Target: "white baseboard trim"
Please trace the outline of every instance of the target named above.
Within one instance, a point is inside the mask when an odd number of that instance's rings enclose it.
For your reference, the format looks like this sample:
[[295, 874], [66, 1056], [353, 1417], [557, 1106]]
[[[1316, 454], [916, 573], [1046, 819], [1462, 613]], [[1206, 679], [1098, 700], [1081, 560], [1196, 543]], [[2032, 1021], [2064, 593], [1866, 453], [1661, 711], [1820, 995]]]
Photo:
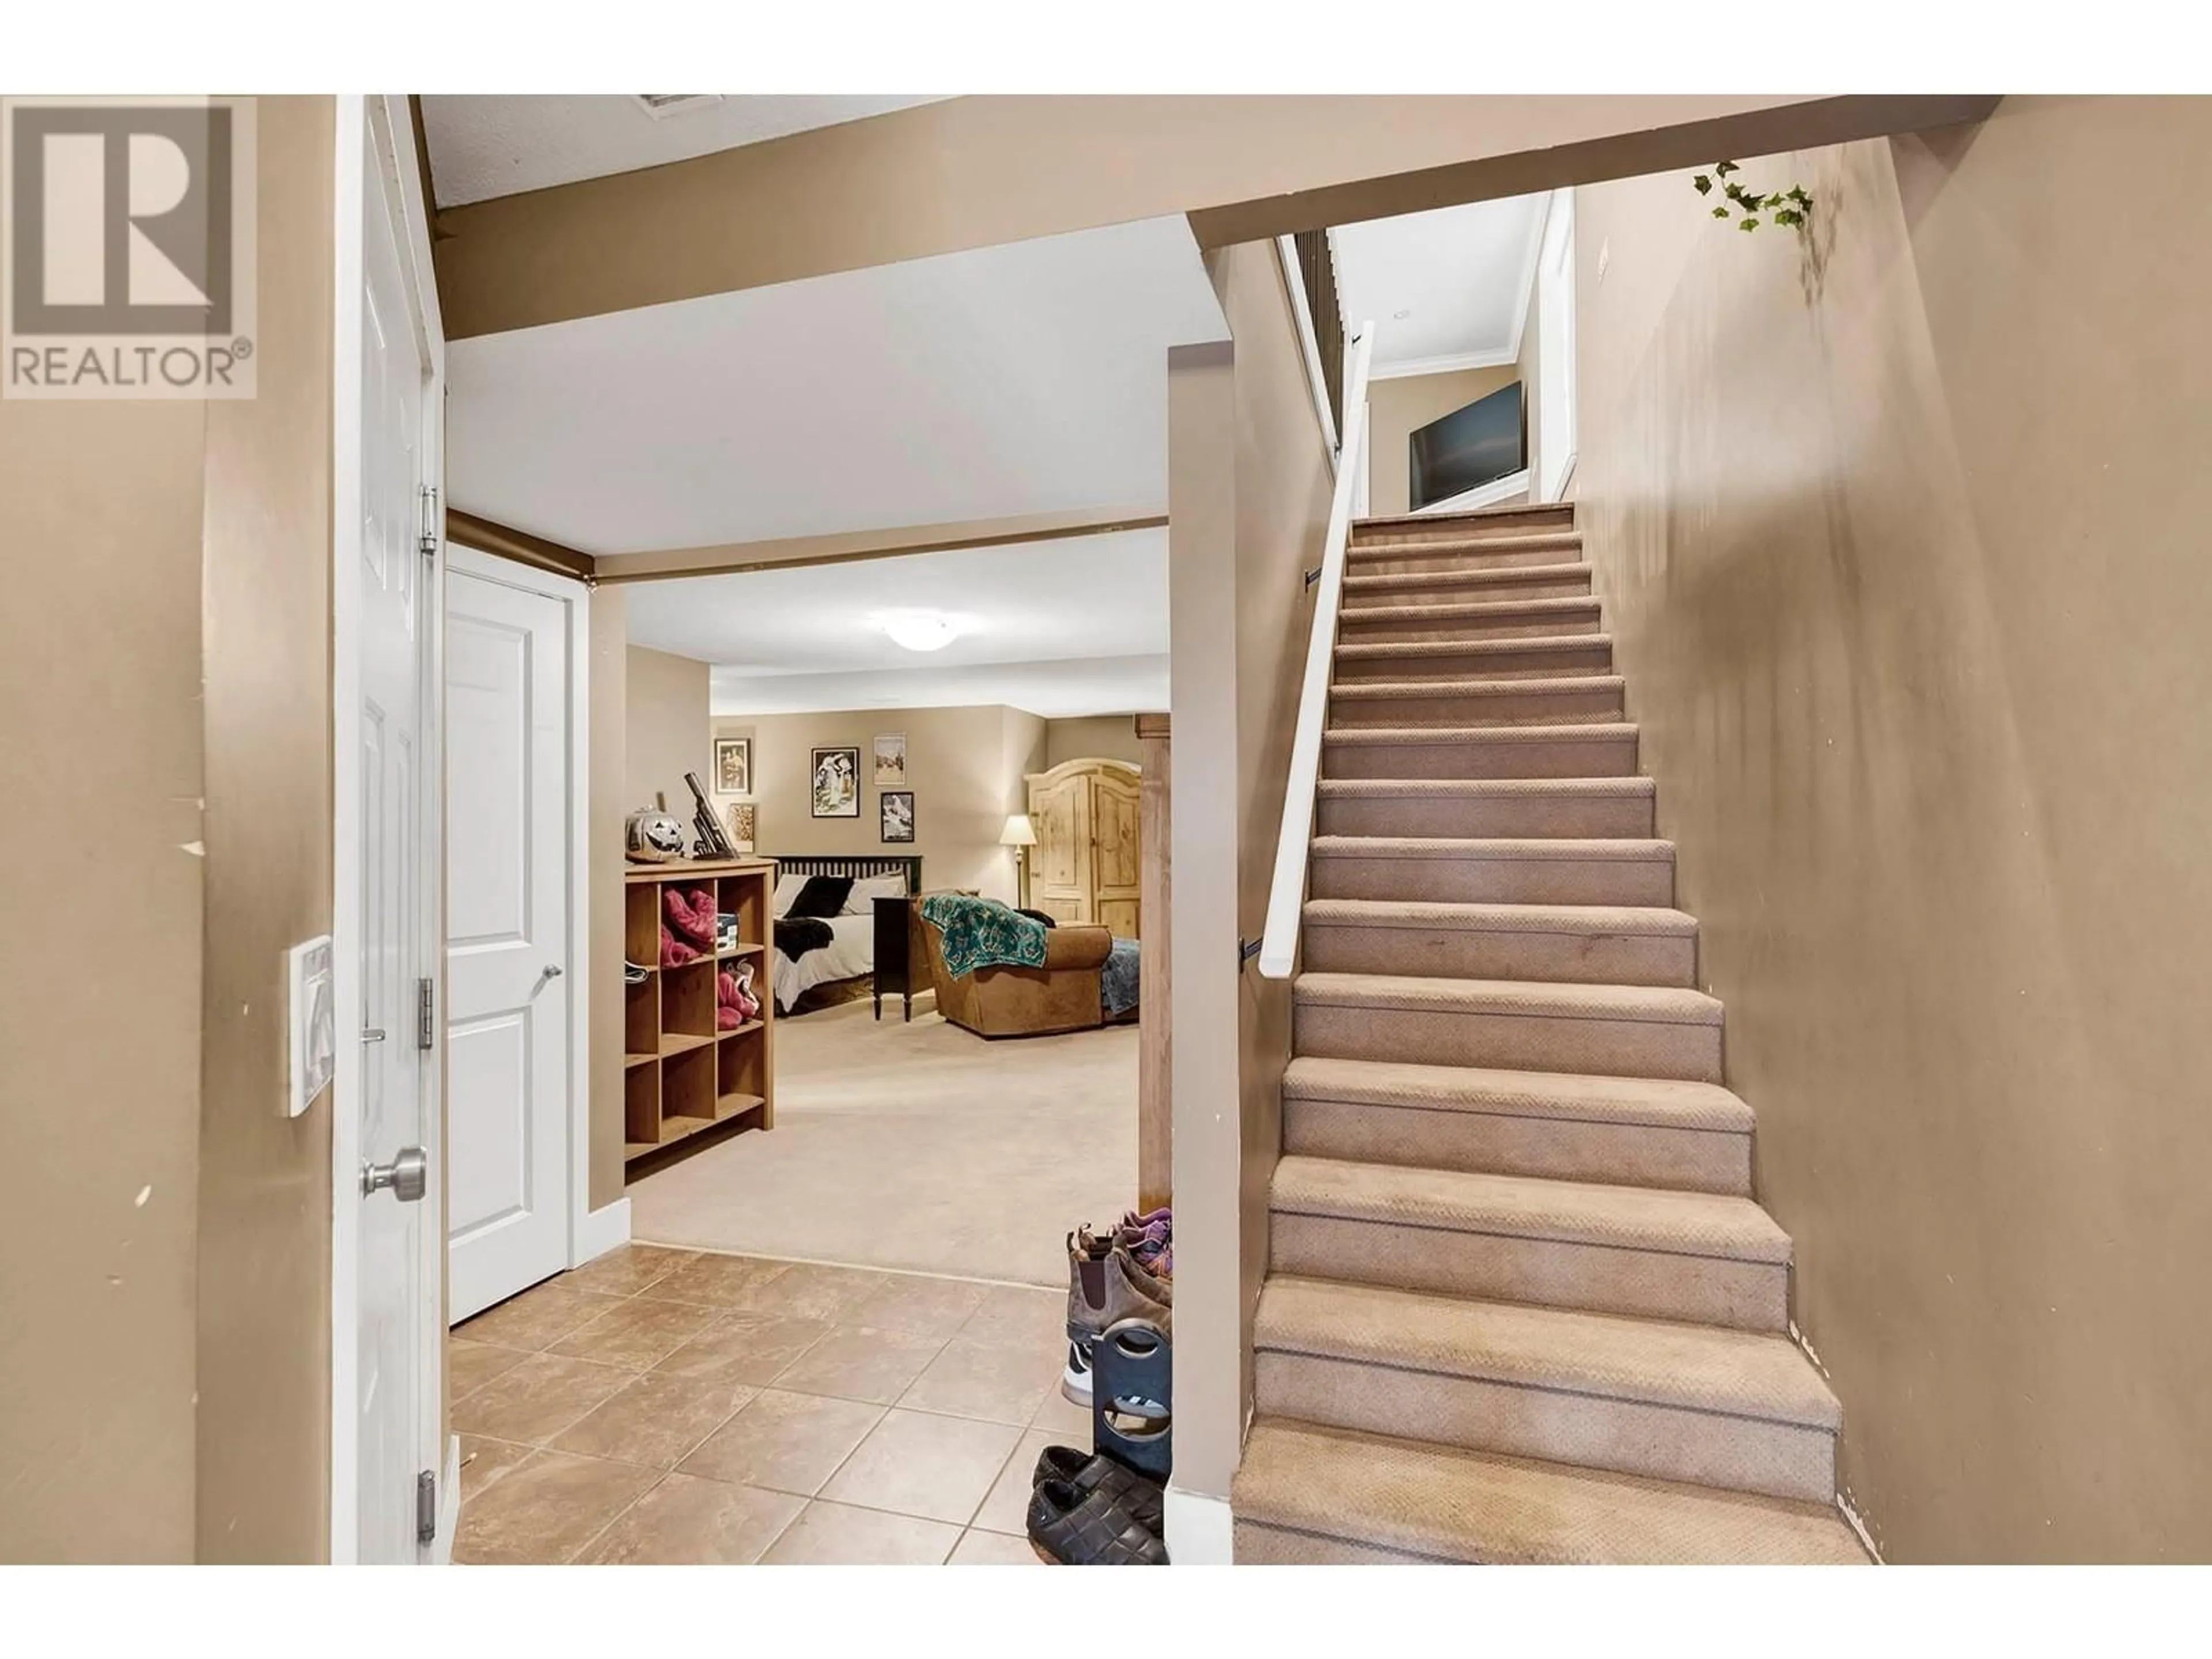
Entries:
[[588, 1212], [582, 1218], [574, 1236], [571, 1267], [579, 1267], [630, 1242], [631, 1225], [629, 1200], [625, 1197], [599, 1210]]
[[458, 1435], [451, 1437], [439, 1487], [436, 1528], [429, 1553], [429, 1565], [451, 1565], [457, 1529], [459, 1503], [459, 1440]]
[[1227, 1565], [1233, 1562], [1233, 1534], [1231, 1506], [1226, 1499], [1186, 1491], [1171, 1483], [1165, 1488], [1164, 1510], [1164, 1539], [1171, 1565]]

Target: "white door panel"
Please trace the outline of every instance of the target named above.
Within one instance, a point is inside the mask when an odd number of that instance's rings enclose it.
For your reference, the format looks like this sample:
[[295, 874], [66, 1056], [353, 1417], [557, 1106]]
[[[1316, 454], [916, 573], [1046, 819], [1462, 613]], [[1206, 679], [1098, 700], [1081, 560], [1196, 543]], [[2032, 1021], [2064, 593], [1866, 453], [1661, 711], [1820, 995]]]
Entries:
[[568, 1266], [567, 1157], [570, 1050], [568, 692], [568, 617], [562, 600], [456, 569], [446, 582], [450, 1316], [458, 1321]]
[[[434, 1147], [428, 1130], [424, 1054], [417, 1048], [416, 980], [427, 971], [419, 854], [423, 833], [416, 769], [424, 750], [420, 556], [416, 542], [425, 473], [423, 419], [430, 375], [410, 306], [393, 212], [373, 158], [368, 167], [364, 251], [360, 667], [362, 1065], [358, 1109], [359, 1154], [365, 1163], [392, 1164], [404, 1149]], [[359, 1482], [358, 1559], [368, 1563], [418, 1559], [416, 1474], [423, 1465], [424, 1430], [437, 1407], [425, 1395], [424, 1270], [424, 1205], [387, 1190], [364, 1196], [359, 1211], [358, 1358], [354, 1377]]]

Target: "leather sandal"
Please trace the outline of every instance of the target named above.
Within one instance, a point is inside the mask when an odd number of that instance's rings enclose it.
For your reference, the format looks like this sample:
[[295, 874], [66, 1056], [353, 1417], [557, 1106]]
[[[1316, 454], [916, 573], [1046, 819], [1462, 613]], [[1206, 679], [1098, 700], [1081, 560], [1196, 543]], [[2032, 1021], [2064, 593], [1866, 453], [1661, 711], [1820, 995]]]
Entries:
[[1139, 1522], [1126, 1501], [1102, 1485], [1081, 1492], [1072, 1483], [1054, 1479], [1046, 1480], [1034, 1489], [1027, 1516], [1027, 1534], [1033, 1548], [1045, 1561], [1060, 1565], [1169, 1565], [1165, 1547], [1157, 1530]]

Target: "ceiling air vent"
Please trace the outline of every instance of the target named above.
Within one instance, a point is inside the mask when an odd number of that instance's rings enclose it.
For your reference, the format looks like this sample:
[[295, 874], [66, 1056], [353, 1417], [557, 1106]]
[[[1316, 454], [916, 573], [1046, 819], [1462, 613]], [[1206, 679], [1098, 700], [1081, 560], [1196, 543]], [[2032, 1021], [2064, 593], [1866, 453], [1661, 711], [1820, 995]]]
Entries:
[[636, 100], [650, 118], [659, 120], [723, 101], [723, 94], [635, 94]]

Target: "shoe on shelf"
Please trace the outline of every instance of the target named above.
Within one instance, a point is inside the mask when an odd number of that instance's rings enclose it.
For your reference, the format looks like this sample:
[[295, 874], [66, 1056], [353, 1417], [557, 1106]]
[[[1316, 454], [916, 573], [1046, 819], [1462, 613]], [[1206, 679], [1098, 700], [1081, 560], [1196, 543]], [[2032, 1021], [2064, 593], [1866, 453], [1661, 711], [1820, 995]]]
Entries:
[[1147, 1526], [1136, 1516], [1132, 1495], [1102, 1482], [1084, 1492], [1069, 1481], [1049, 1478], [1035, 1487], [1027, 1514], [1025, 1528], [1034, 1550], [1047, 1561], [1060, 1565], [1168, 1565], [1167, 1551], [1157, 1526]]
[[1061, 1383], [1062, 1394], [1077, 1405], [1091, 1404], [1091, 1354], [1097, 1336], [1110, 1326], [1129, 1317], [1146, 1320], [1167, 1335], [1171, 1328], [1172, 1283], [1148, 1273], [1124, 1247], [1080, 1229], [1066, 1237], [1071, 1273], [1066, 1316], [1068, 1356]]

